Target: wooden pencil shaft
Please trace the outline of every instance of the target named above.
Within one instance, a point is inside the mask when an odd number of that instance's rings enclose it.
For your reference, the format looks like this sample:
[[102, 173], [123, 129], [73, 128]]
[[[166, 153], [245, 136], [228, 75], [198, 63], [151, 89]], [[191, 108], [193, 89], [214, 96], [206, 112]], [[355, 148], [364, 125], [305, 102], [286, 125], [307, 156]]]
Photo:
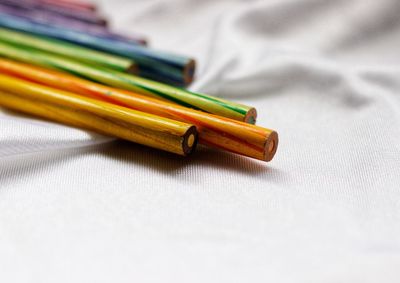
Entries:
[[70, 5], [72, 6], [84, 8], [84, 9], [89, 10], [96, 11], [97, 9], [96, 5], [92, 3], [79, 1], [61, 0], [43, 0], [43, 2], [48, 3], [50, 2], [59, 4], [61, 3], [64, 5]]
[[134, 109], [172, 119], [181, 121], [195, 125], [199, 133], [199, 142], [203, 144], [261, 160], [270, 161], [273, 157], [276, 151], [278, 144], [278, 136], [275, 131], [225, 118], [198, 111], [177, 105], [143, 96], [135, 93], [109, 87], [102, 85], [66, 74], [51, 70], [30, 66], [0, 58], [0, 73], [21, 78], [52, 87], [58, 88], [82, 95], [99, 99]]
[[[0, 105], [24, 112], [29, 113], [68, 124], [93, 130], [105, 134], [121, 138], [181, 155], [187, 155], [191, 153], [195, 146], [197, 138], [197, 133], [195, 127], [189, 124], [176, 121], [149, 114], [108, 103], [80, 96], [67, 92], [47, 87], [4, 75], [0, 75], [0, 89], [1, 93]], [[14, 100], [10, 99], [14, 96]]]
[[64, 21], [69, 23], [73, 23], [74, 25], [78, 23], [82, 26], [87, 26], [98, 29], [103, 31], [107, 30], [107, 27], [94, 24], [80, 21], [66, 16], [49, 13], [45, 11], [29, 9], [24, 7], [7, 5], [6, 3], [0, 3], [1, 10], [5, 13], [6, 12], [14, 16], [22, 17], [25, 16], [25, 17], [29, 16], [31, 17], [27, 19], [37, 19], [46, 20], [50, 25], [52, 20], [54, 22], [60, 21]]
[[51, 8], [58, 9], [62, 9], [67, 10], [68, 14], [70, 12], [78, 11], [77, 12], [91, 13], [96, 14], [96, 10], [86, 6], [76, 5], [64, 1], [56, 0], [58, 1], [50, 0], [18, 0], [18, 2], [21, 2], [25, 4], [35, 5], [36, 6], [45, 5]]
[[16, 7], [32, 10], [46, 11], [46, 12], [67, 17], [73, 18], [81, 21], [95, 24], [104, 26], [107, 25], [107, 21], [102, 17], [92, 12], [84, 11], [72, 11], [64, 8], [46, 5], [47, 4], [36, 3], [33, 1], [26, 1], [0, 0], [0, 3], [11, 6]]
[[157, 79], [164, 79], [169, 82], [176, 82], [176, 84], [186, 85], [193, 80], [195, 65], [194, 59], [158, 51], [139, 45], [135, 45], [120, 41], [116, 39], [107, 39], [85, 34], [59, 27], [43, 24], [34, 23], [18, 18], [11, 16], [2, 16], [0, 19], [0, 26], [41, 36], [50, 37], [74, 43], [105, 52], [129, 58], [135, 61], [138, 65], [143, 75], [151, 76]]
[[118, 39], [125, 42], [132, 44], [137, 44], [146, 45], [147, 43], [145, 39], [141, 37], [137, 36], [136, 37], [123, 35], [112, 32], [105, 27], [84, 22], [70, 18], [57, 15], [50, 14], [45, 12], [35, 10], [23, 9], [15, 7], [4, 5], [0, 3], [0, 15], [7, 15], [24, 19], [34, 23], [52, 25], [82, 33], [109, 39]]
[[256, 112], [254, 108], [202, 94], [192, 92], [134, 76], [121, 73], [99, 67], [95, 67], [87, 65], [46, 53], [34, 50], [25, 50], [15, 46], [0, 42], [0, 54], [1, 56], [43, 67], [47, 67], [64, 71], [108, 85], [132, 91], [149, 96], [173, 102], [184, 106], [201, 110], [218, 115], [254, 124], [256, 117]]
[[75, 3], [66, 1], [56, 0], [37, 0], [34, 2], [40, 3], [44, 5], [51, 5], [57, 7], [74, 11], [79, 11], [92, 12], [92, 13], [96, 12], [96, 6], [92, 5], [83, 5], [79, 3]]
[[32, 48], [68, 57], [76, 60], [93, 64], [98, 64], [122, 72], [134, 70], [135, 66], [134, 62], [128, 59], [93, 50], [76, 45], [53, 39], [44, 38], [35, 36], [2, 28], [0, 28], [0, 41], [9, 43], [18, 46]]

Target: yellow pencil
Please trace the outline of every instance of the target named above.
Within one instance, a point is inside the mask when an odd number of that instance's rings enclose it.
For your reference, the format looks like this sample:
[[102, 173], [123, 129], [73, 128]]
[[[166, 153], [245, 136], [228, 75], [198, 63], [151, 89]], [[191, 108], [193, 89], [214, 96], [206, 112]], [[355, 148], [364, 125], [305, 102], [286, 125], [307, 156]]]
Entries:
[[197, 143], [197, 133], [196, 129], [193, 125], [134, 110], [89, 98], [84, 97], [71, 93], [47, 87], [19, 79], [3, 75], [0, 75], [0, 106], [35, 115], [59, 122], [95, 131], [104, 134], [121, 138], [138, 143], [170, 152], [185, 156], [189, 154], [194, 150]]

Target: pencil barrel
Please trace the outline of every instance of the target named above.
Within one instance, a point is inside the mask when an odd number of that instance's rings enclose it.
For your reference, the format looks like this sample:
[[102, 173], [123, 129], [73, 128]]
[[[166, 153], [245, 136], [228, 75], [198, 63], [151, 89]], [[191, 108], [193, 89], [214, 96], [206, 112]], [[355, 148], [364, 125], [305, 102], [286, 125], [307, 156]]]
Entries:
[[176, 85], [184, 86], [189, 84], [193, 80], [195, 69], [195, 61], [190, 58], [176, 55], [154, 50], [140, 45], [136, 45], [124, 42], [117, 39], [108, 39], [81, 33], [75, 31], [46, 24], [33, 23], [19, 18], [7, 15], [0, 17], [0, 26], [37, 35], [38, 36], [44, 36], [66, 41], [88, 47], [97, 50], [128, 58], [135, 61], [139, 66], [140, 74], [146, 76], [151, 79], [159, 80]]
[[0, 75], [0, 106], [35, 115], [59, 122], [95, 131], [104, 134], [117, 137], [177, 154], [185, 156], [191, 153], [195, 149], [197, 138], [197, 132], [195, 127], [189, 124], [133, 110], [127, 108], [96, 100], [40, 85], [4, 75]]
[[84, 1], [70, 0], [41, 0], [44, 2], [48, 2], [59, 3], [68, 4], [73, 6], [82, 8], [87, 10], [96, 11], [97, 9], [96, 5], [92, 3]]
[[97, 9], [95, 5], [88, 3], [84, 3], [71, 1], [59, 0], [36, 0], [36, 2], [46, 5], [52, 5], [57, 7], [71, 10], [76, 11], [74, 10], [83, 11], [96, 12]]
[[205, 113], [170, 103], [147, 97], [131, 92], [113, 88], [102, 85], [55, 71], [26, 65], [3, 59], [0, 59], [0, 73], [4, 73], [8, 75], [30, 80], [34, 82], [52, 87], [58, 88], [85, 96], [105, 101], [149, 113], [195, 125], [199, 133], [199, 142], [205, 145], [218, 148], [235, 153], [265, 161], [269, 161], [273, 158], [278, 146], [278, 136], [276, 132], [272, 130]]
[[134, 62], [129, 59], [105, 53], [96, 51], [76, 45], [57, 40], [32, 36], [27, 34], [6, 29], [0, 27], [0, 41], [24, 48], [35, 49], [67, 57], [79, 61], [99, 65], [119, 71], [124, 72], [135, 70], [136, 66]]
[[99, 66], [95, 67], [57, 56], [36, 50], [28, 50], [2, 42], [0, 42], [0, 55], [9, 58], [27, 63], [59, 70], [66, 72], [111, 86], [128, 90], [148, 96], [168, 101], [188, 107], [248, 123], [254, 124], [256, 119], [256, 110], [252, 107], [236, 103], [207, 95], [193, 92], [135, 76], [126, 74], [103, 68]]
[[91, 11], [85, 11], [83, 10], [79, 11], [66, 9], [62, 7], [58, 7], [53, 5], [48, 5], [44, 3], [41, 3], [33, 1], [22, 0], [18, 1], [8, 0], [0, 0], [0, 3], [13, 7], [35, 11], [44, 11], [56, 15], [60, 15], [66, 17], [93, 24], [105, 26], [107, 25], [107, 21], [102, 17], [96, 14]]
[[61, 27], [59, 28], [69, 29], [77, 32], [110, 39], [117, 39], [126, 42], [130, 44], [135, 44], [146, 45], [147, 43], [145, 39], [141, 37], [137, 36], [127, 36], [115, 33], [107, 29], [107, 27], [84, 22], [74, 19], [58, 15], [51, 14], [41, 11], [25, 9], [4, 5], [0, 3], [0, 16], [2, 15], [11, 16], [29, 21], [34, 23], [51, 25]]

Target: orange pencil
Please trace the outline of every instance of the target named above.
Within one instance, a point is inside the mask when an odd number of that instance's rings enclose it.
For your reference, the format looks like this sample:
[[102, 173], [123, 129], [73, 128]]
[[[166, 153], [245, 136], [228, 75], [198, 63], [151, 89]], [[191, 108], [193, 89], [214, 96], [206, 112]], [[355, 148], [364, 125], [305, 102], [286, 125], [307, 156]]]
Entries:
[[82, 79], [63, 73], [56, 71], [18, 63], [0, 58], [0, 73], [4, 73], [12, 76], [18, 77], [38, 83], [98, 99], [134, 109], [168, 118], [192, 124], [196, 126], [199, 133], [199, 142], [206, 145], [215, 147], [239, 154], [265, 161], [270, 161], [273, 157], [277, 149], [278, 143], [278, 136], [275, 131], [246, 123], [210, 114], [134, 93], [106, 86]]

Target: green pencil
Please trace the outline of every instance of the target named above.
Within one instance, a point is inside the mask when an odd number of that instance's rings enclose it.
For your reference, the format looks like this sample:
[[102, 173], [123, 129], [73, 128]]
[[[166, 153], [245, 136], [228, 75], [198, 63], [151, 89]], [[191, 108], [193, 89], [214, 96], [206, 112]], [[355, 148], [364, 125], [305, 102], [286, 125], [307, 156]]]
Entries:
[[254, 124], [256, 119], [256, 110], [251, 107], [203, 94], [194, 92], [160, 83], [97, 66], [82, 63], [63, 57], [54, 55], [34, 49], [29, 49], [5, 43], [0, 41], [0, 56], [35, 65], [60, 70], [104, 84], [165, 100], [174, 102], [187, 107], [196, 109], [237, 120]]
[[96, 64], [119, 71], [124, 72], [136, 73], [137, 67], [133, 60], [118, 56], [98, 51], [97, 51], [74, 44], [68, 43], [64, 41], [56, 40], [43, 37], [29, 35], [25, 33], [12, 31], [4, 28], [0, 28], [0, 41], [6, 42], [18, 46], [32, 48], [64, 56], [73, 59], [92, 64]]

